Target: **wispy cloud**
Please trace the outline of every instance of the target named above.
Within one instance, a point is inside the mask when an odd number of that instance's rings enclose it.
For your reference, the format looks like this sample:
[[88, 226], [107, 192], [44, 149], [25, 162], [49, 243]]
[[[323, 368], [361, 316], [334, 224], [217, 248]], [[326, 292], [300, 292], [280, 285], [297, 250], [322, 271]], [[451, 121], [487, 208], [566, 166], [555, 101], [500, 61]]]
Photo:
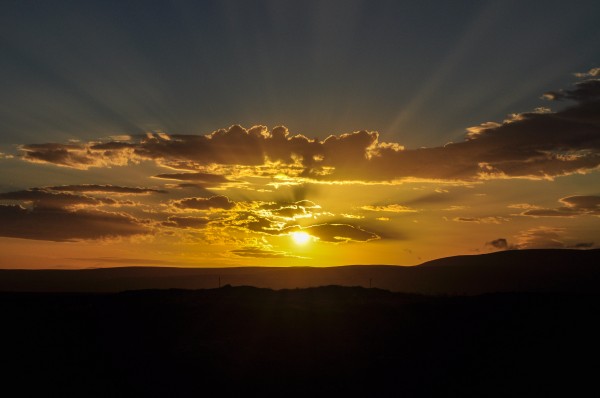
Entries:
[[529, 208], [520, 214], [521, 216], [540, 217], [573, 217], [581, 215], [591, 215], [600, 216], [600, 196], [596, 196], [590, 195], [586, 196], [582, 195], [577, 195], [559, 199], [563, 205], [555, 208], [543, 208], [537, 207]]

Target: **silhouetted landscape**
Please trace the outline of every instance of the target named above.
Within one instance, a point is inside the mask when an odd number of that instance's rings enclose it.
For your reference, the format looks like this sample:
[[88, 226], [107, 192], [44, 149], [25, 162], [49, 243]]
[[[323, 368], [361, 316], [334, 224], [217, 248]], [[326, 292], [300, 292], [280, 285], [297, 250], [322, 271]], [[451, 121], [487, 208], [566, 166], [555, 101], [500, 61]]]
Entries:
[[[186, 396], [234, 394], [288, 395], [361, 394], [366, 396], [497, 395], [544, 395], [559, 391], [572, 395], [594, 386], [598, 370], [600, 328], [595, 319], [600, 312], [600, 297], [593, 285], [598, 278], [595, 268], [600, 251], [564, 251], [511, 252], [443, 259], [400, 271], [418, 286], [406, 290], [437, 292], [463, 291], [469, 294], [426, 295], [355, 286], [326, 286], [279, 290], [227, 284], [219, 288], [197, 289], [154, 289], [114, 292], [120, 286], [134, 288], [135, 275], [150, 274], [138, 286], [183, 284], [184, 270], [178, 270], [124, 269], [76, 271], [2, 271], [0, 302], [4, 389], [15, 387], [17, 395], [62, 394], [85, 396]], [[265, 270], [263, 282], [291, 283], [293, 276], [315, 271], [297, 283], [305, 284], [342, 273], [338, 282], [368, 277], [401, 288], [400, 276], [391, 277], [391, 267], [374, 267], [371, 274], [366, 266], [317, 269], [282, 269], [279, 280], [274, 269]], [[240, 268], [221, 275], [260, 279], [257, 268], [242, 276]], [[190, 270], [194, 284], [213, 276], [206, 270]], [[43, 274], [46, 285], [35, 284], [37, 274]], [[535, 268], [544, 270], [546, 277], [535, 278]], [[506, 276], [497, 284], [493, 284], [496, 275]], [[70, 292], [81, 282], [81, 293]], [[30, 292], [14, 291], [28, 285]], [[93, 281], [99, 284], [94, 293]]]
[[595, 292], [600, 281], [600, 249], [588, 250], [539, 249], [506, 251], [481, 255], [461, 256], [438, 259], [413, 267], [366, 265], [335, 267], [260, 267], [204, 268], [131, 267], [73, 270], [0, 270], [0, 291], [55, 292], [118, 292], [126, 290], [179, 288], [188, 289], [218, 288], [219, 284], [237, 286], [243, 285], [275, 289], [303, 288], [330, 285], [374, 287], [398, 292], [428, 294], [478, 294], [496, 292]]

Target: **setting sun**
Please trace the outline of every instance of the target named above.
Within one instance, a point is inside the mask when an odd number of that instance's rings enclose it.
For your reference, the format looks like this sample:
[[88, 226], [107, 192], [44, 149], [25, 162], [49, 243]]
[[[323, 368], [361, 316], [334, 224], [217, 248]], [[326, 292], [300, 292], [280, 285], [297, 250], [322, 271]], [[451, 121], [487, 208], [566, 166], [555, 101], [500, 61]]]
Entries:
[[295, 243], [301, 245], [308, 243], [311, 237], [308, 233], [304, 232], [294, 232], [290, 235]]

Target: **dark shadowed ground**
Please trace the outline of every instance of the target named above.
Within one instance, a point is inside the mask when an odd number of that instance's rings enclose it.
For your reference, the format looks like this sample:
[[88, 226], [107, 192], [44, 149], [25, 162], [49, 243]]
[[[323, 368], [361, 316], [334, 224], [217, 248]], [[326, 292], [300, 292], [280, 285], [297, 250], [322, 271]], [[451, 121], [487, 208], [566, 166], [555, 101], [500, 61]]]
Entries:
[[[2, 363], [2, 388], [12, 396], [291, 396], [545, 396], [558, 393], [567, 396], [581, 396], [586, 388], [595, 392], [600, 366], [600, 292], [600, 250], [531, 250], [446, 258], [413, 267], [356, 266], [324, 268], [244, 268], [226, 269], [126, 268], [71, 271], [0, 270], [0, 351]], [[273, 288], [304, 288], [277, 290], [239, 285], [248, 284]], [[220, 276], [223, 284], [234, 284], [215, 289]], [[375, 288], [365, 288], [370, 280]]]
[[549, 293], [503, 293], [474, 296], [425, 296], [394, 293], [385, 290], [335, 286], [277, 291], [247, 287], [225, 287], [219, 289], [197, 290], [149, 290], [107, 294], [21, 293], [0, 293], [2, 371], [3, 389], [17, 388], [10, 396], [54, 395], [101, 396], [240, 396], [326, 395], [337, 396], [544, 396], [558, 392], [578, 397], [586, 386], [595, 390], [600, 369], [600, 325], [596, 323], [600, 310], [600, 296], [593, 294]]

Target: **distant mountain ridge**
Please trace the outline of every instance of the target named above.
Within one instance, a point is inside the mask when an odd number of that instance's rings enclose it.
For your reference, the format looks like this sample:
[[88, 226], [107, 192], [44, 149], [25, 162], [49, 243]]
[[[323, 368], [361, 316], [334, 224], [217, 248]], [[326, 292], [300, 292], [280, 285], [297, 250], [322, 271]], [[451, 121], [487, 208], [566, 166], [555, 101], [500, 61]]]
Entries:
[[236, 286], [246, 285], [276, 289], [310, 287], [332, 285], [374, 287], [401, 292], [427, 294], [465, 294], [469, 295], [496, 292], [568, 292], [597, 293], [600, 281], [600, 249], [586, 250], [556, 249], [536, 249], [496, 252], [487, 254], [459, 256], [436, 259], [414, 267], [374, 265], [353, 265], [337, 267], [261, 267], [205, 268], [124, 267], [114, 268], [71, 270], [0, 270], [0, 291], [45, 292], [114, 292], [127, 290], [180, 288], [189, 289], [215, 288], [227, 284]]

